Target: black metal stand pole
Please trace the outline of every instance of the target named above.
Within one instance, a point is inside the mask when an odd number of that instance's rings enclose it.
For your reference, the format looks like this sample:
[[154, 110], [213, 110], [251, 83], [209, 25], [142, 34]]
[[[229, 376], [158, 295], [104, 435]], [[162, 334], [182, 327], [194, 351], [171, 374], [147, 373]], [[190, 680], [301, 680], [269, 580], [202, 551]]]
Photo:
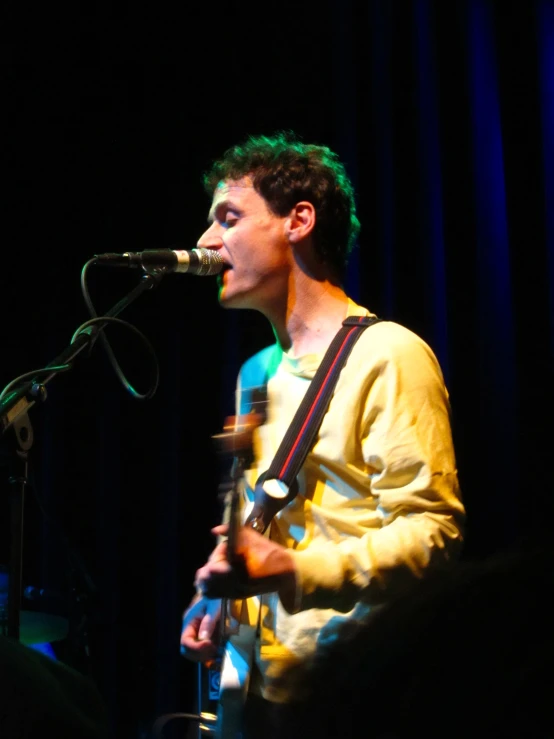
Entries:
[[10, 548], [9, 571], [8, 604], [7, 632], [8, 636], [19, 640], [20, 620], [20, 607], [22, 592], [22, 550], [25, 495], [28, 482], [28, 454], [33, 442], [33, 431], [27, 413], [19, 416], [14, 425], [14, 430], [18, 446], [13, 452], [11, 469], [9, 474], [10, 492]]
[[[10, 549], [7, 636], [19, 640], [22, 587], [23, 537], [25, 495], [28, 482], [28, 470], [29, 454], [33, 441], [33, 431], [28, 416], [28, 412], [38, 399], [44, 401], [47, 396], [45, 385], [58, 374], [59, 370], [52, 369], [51, 373], [38, 376], [28, 382], [16, 387], [0, 401], [0, 422], [3, 434], [10, 428], [16, 437], [11, 440], [12, 445], [9, 480], [11, 486], [10, 501]], [[52, 362], [45, 369], [54, 368], [70, 364], [91, 342], [107, 322], [103, 324], [100, 319], [105, 316], [109, 318], [116, 316], [142, 293], [158, 284], [164, 273], [144, 274], [138, 285], [99, 319], [98, 324], [86, 329]]]

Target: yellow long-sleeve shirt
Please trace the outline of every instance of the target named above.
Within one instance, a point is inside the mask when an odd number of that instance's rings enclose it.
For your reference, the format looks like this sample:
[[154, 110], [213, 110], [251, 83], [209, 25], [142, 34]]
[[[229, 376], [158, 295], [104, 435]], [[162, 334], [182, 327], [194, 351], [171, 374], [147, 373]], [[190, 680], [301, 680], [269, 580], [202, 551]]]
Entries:
[[[301, 688], [294, 683], [294, 665], [334, 641], [347, 621], [366, 619], [370, 611], [430, 569], [445, 566], [457, 558], [462, 539], [464, 517], [451, 434], [448, 396], [438, 362], [428, 345], [414, 333], [396, 323], [383, 321], [363, 331], [343, 369], [314, 445], [298, 477], [299, 493], [273, 520], [268, 536], [292, 550], [297, 572], [297, 593], [295, 613], [286, 612], [275, 593], [262, 596], [254, 669], [249, 689], [277, 702], [292, 700]], [[269, 466], [321, 360], [321, 356], [290, 357], [276, 346], [264, 349], [245, 363], [239, 376], [239, 398], [255, 377], [267, 376], [267, 421], [254, 433], [254, 465], [246, 472], [245, 517], [251, 508], [256, 480]], [[371, 315], [367, 310], [351, 302], [349, 315]], [[242, 612], [256, 613], [255, 607]]]

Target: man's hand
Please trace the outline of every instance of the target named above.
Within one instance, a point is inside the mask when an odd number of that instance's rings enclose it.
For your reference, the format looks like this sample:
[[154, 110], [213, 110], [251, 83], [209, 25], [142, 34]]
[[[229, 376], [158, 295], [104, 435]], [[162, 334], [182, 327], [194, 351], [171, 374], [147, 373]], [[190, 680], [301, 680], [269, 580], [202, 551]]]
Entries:
[[212, 658], [216, 655], [218, 647], [217, 638], [217, 628], [221, 615], [221, 602], [198, 595], [193, 600], [183, 615], [183, 622], [181, 636], [181, 654], [190, 659], [196, 661], [204, 662]]
[[[227, 542], [223, 541], [217, 545], [205, 565], [197, 571], [195, 581], [197, 589], [208, 598], [242, 598], [269, 592], [278, 592], [284, 606], [288, 609], [294, 599], [296, 581], [294, 561], [290, 553], [287, 549], [248, 527], [243, 527], [238, 531], [236, 548], [237, 562], [232, 567], [227, 558]], [[212, 533], [218, 536], [226, 535], [229, 527], [225, 524], [212, 528]]]

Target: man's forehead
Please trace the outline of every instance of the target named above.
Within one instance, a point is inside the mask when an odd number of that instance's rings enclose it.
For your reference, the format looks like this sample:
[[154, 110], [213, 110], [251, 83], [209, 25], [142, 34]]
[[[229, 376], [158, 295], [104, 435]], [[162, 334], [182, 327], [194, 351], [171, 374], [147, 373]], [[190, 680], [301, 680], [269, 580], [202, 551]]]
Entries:
[[249, 177], [245, 177], [238, 180], [227, 180], [219, 182], [215, 190], [209, 215], [209, 220], [213, 220], [217, 209], [229, 201], [233, 201], [234, 196], [238, 198], [254, 191], [253, 181]]
[[214, 193], [214, 201], [216, 198], [220, 199], [231, 193], [253, 188], [253, 182], [252, 177], [246, 176], [238, 180], [224, 180], [219, 182]]

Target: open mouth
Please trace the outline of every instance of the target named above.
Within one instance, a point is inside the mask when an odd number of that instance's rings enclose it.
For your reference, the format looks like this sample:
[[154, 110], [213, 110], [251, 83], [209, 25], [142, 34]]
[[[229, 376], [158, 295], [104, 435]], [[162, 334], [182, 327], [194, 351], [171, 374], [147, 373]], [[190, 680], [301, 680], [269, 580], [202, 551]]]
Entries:
[[221, 287], [222, 286], [225, 280], [225, 274], [231, 270], [232, 270], [232, 268], [230, 264], [225, 263], [222, 268], [222, 270], [218, 273], [217, 278], [218, 283]]

